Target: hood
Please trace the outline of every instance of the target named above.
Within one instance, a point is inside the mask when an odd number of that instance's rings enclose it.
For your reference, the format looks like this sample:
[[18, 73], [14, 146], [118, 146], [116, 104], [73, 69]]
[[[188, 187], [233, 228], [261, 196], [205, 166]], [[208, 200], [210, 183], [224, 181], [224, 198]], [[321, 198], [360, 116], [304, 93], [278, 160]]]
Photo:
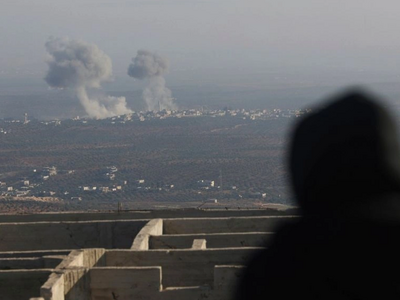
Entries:
[[396, 127], [394, 119], [377, 98], [362, 91], [349, 91], [336, 97], [323, 107], [303, 117], [296, 126], [292, 136], [289, 154], [289, 164], [293, 189], [299, 205], [305, 213], [317, 214], [323, 211], [336, 211], [341, 210], [348, 206], [358, 205], [370, 201], [374, 201], [382, 195], [400, 192], [400, 149], [398, 144]]

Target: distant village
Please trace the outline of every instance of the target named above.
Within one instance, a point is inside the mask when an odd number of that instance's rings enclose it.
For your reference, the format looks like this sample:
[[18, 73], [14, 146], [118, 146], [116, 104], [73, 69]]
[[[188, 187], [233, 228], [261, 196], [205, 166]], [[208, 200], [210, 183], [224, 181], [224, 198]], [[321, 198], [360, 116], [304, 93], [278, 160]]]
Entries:
[[[157, 119], [161, 120], [171, 118], [203, 117], [224, 117], [228, 116], [238, 118], [252, 120], [266, 120], [284, 118], [296, 118], [311, 111], [311, 109], [278, 109], [278, 108], [269, 110], [263, 109], [245, 110], [247, 109], [227, 109], [211, 110], [198, 109], [176, 110], [168, 110], [164, 109], [160, 111], [147, 111], [133, 112], [129, 114], [96, 120], [77, 116], [71, 120], [85, 124], [94, 121], [113, 124], [123, 124], [127, 122], [140, 121], [142, 122]], [[23, 121], [20, 119], [6, 118], [0, 121], [6, 123], [20, 123], [27, 124], [31, 122], [27, 113], [25, 113]], [[60, 120], [50, 120], [48, 121], [38, 121], [42, 124], [47, 125], [61, 125], [62, 121]], [[6, 128], [0, 128], [0, 133], [5, 134], [9, 133]]]

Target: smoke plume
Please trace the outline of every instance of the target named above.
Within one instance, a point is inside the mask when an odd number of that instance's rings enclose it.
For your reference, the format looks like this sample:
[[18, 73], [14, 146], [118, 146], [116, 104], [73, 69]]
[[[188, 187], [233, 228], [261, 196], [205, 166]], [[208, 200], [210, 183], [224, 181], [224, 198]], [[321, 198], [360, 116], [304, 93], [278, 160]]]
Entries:
[[89, 98], [87, 91], [88, 88], [100, 88], [103, 81], [111, 80], [112, 72], [112, 66], [111, 59], [95, 45], [87, 43], [83, 41], [64, 38], [51, 38], [44, 44], [49, 55], [47, 62], [49, 69], [44, 79], [52, 88], [68, 88], [73, 89], [89, 117], [100, 119], [110, 117], [117, 115], [127, 114], [132, 112], [126, 105], [126, 101], [125, 97], [114, 97], [108, 96]]
[[142, 80], [148, 79], [148, 84], [144, 90], [142, 95], [147, 105], [147, 110], [152, 111], [165, 109], [172, 110], [177, 108], [173, 101], [170, 90], [165, 85], [165, 80], [163, 75], [167, 73], [169, 68], [169, 61], [165, 58], [146, 50], [139, 50], [135, 58], [133, 58], [131, 63], [128, 68], [128, 75], [134, 78]]

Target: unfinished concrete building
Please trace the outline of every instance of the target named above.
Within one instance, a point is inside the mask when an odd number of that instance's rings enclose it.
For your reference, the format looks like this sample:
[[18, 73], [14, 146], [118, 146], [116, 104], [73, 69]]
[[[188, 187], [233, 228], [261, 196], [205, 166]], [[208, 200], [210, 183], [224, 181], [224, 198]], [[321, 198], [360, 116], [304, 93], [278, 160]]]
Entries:
[[250, 256], [255, 254], [272, 235], [277, 225], [282, 222], [289, 222], [296, 217], [296, 211], [292, 210], [279, 211], [275, 210], [176, 210], [109, 213], [78, 213], [19, 215], [0, 215], [0, 292], [3, 300], [27, 299], [44, 300], [109, 300], [142, 299], [229, 299], [243, 268]]

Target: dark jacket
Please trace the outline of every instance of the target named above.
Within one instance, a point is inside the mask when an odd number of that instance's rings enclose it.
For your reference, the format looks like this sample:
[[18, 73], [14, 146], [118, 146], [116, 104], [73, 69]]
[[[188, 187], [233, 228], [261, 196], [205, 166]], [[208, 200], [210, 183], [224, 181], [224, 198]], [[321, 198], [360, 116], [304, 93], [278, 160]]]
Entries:
[[400, 237], [400, 153], [397, 141], [396, 127], [392, 118], [384, 107], [374, 97], [358, 92], [351, 92], [339, 96], [324, 107], [301, 120], [295, 129], [291, 142], [289, 164], [293, 189], [303, 215], [297, 223], [287, 224], [278, 229], [272, 243], [266, 245], [267, 249], [261, 252], [250, 261], [237, 291], [237, 299], [383, 299], [400, 299], [400, 245], [397, 241]]

